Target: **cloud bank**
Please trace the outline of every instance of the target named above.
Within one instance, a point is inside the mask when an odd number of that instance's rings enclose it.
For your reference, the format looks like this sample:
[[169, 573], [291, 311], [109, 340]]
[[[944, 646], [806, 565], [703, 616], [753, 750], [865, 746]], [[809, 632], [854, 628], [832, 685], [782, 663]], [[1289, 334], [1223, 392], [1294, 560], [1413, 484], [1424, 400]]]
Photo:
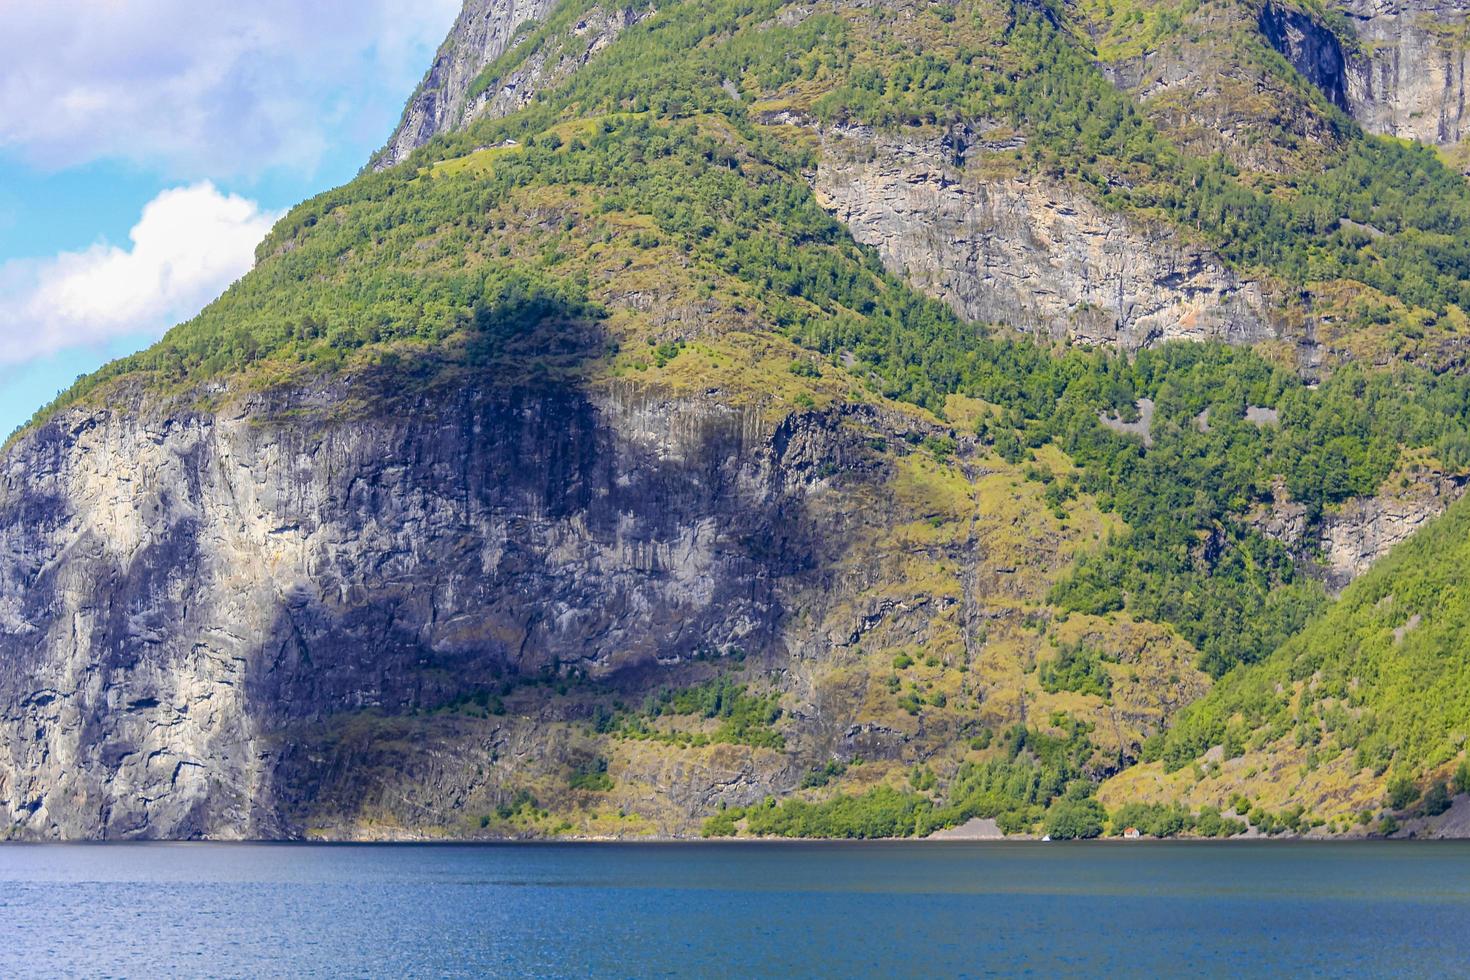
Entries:
[[101, 243], [79, 252], [65, 252], [47, 260], [16, 260], [0, 266], [0, 365], [15, 364], [72, 347], [97, 345], [116, 338], [143, 335], [158, 336], [175, 323], [188, 319], [252, 267], [254, 249], [280, 215], [262, 211], [254, 201], [222, 193], [208, 181], [164, 191], [147, 204], [130, 234], [130, 248]]
[[361, 124], [380, 127], [382, 119], [360, 120], [366, 102], [353, 84], [366, 76], [405, 96], [426, 66], [424, 50], [441, 40], [461, 3], [457, 0], [2, 0], [0, 12], [0, 148], [18, 153], [34, 165], [57, 169], [103, 158], [121, 158], [183, 176], [230, 177], [280, 165], [310, 173], [325, 150], [326, 131]]

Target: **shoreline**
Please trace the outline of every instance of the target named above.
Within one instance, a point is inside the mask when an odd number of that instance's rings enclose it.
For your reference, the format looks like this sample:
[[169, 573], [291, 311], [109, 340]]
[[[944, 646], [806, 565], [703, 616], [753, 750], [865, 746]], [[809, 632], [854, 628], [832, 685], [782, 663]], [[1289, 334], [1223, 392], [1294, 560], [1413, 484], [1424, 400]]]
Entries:
[[299, 837], [261, 838], [155, 838], [123, 839], [75, 838], [63, 839], [28, 837], [0, 838], [0, 844], [71, 844], [84, 845], [154, 843], [161, 844], [252, 844], [365, 846], [388, 845], [627, 844], [883, 843], [939, 844], [1071, 843], [1130, 844], [1163, 843], [1355, 843], [1389, 841], [1470, 841], [1470, 795], [1456, 796], [1450, 809], [1434, 817], [1405, 817], [1397, 833], [1386, 837], [1356, 826], [1344, 834], [1300, 833], [1263, 834], [1253, 828], [1231, 837], [1206, 837], [1184, 833], [1168, 837], [1141, 836], [1134, 838], [1111, 835], [1075, 840], [1047, 841], [1037, 834], [1003, 834], [994, 819], [976, 817], [956, 826], [936, 830], [923, 837], [774, 837], [740, 836], [716, 837], [664, 835], [632, 836], [465, 836], [400, 828], [382, 828], [355, 836], [345, 829], [319, 831]]
[[365, 847], [456, 846], [659, 845], [713, 845], [717, 846], [826, 844], [969, 845], [1045, 844], [1118, 846], [1170, 844], [1211, 845], [1284, 844], [1470, 843], [1470, 836], [1352, 836], [1255, 835], [1220, 838], [1189, 836], [1124, 838], [1116, 836], [1050, 841], [1035, 836], [1013, 835], [997, 838], [929, 837], [839, 838], [835, 837], [571, 837], [507, 838], [460, 837], [343, 838], [137, 839], [20, 839], [0, 840], [0, 851], [7, 847], [72, 846], [87, 847], [157, 845], [187, 846], [197, 845]]

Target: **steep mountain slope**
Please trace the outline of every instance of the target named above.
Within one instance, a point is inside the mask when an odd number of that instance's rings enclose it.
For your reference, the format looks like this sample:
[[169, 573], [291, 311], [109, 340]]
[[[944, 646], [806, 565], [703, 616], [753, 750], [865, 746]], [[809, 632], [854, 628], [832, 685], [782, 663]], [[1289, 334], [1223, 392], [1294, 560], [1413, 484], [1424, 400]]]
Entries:
[[[1233, 675], [1187, 711], [1158, 747], [1163, 761], [1127, 772], [1106, 789], [1116, 799], [1153, 798], [1217, 801], [1242, 796], [1267, 812], [1302, 806], [1310, 817], [1347, 829], [1387, 811], [1410, 812], [1436, 782], [1470, 792], [1464, 750], [1470, 734], [1470, 659], [1466, 655], [1470, 600], [1466, 592], [1470, 537], [1470, 510], [1463, 501], [1349, 587], [1335, 607], [1254, 669]], [[1395, 800], [1395, 783], [1411, 787]]]
[[1351, 0], [1329, 4], [1294, 7], [1268, 2], [1261, 7], [1260, 26], [1267, 39], [1303, 73], [1371, 132], [1415, 139], [1450, 150], [1454, 158], [1462, 161], [1466, 111], [1465, 74], [1470, 51], [1465, 40], [1470, 7], [1436, 0]]
[[[1045, 486], [952, 428], [991, 410], [980, 403], [951, 403], [949, 422], [865, 391], [861, 378], [753, 326], [774, 322], [810, 276], [837, 301], [873, 308], [872, 323], [956, 324], [882, 275], [808, 197], [770, 197], [788, 179], [751, 155], [724, 119], [688, 127], [614, 120], [538, 138], [532, 148], [474, 152], [428, 174], [388, 173], [299, 210], [262, 248], [262, 267], [202, 317], [89, 389], [12, 445], [5, 493], [7, 754], [2, 790], [20, 834], [69, 836], [215, 836], [476, 830], [483, 815], [494, 833], [521, 826], [529, 796], [583, 832], [690, 832], [719, 800], [740, 804], [795, 787], [827, 752], [868, 759], [873, 779], [935, 754], [967, 752], [962, 733], [1025, 716], [1024, 679], [998, 683], [997, 670], [1036, 647], [1023, 619], [1058, 571], [1112, 523], [1084, 500], [1044, 510]], [[645, 731], [645, 697], [715, 679], [793, 693], [784, 723], [685, 746], [699, 731]], [[794, 290], [733, 276], [659, 226], [648, 209], [667, 186], [697, 190], [702, 214], [743, 225], [745, 254], [784, 253]], [[1130, 688], [1113, 733], [1129, 747], [1204, 686], [1184, 645], [1159, 629], [1141, 631], [1137, 657], [1153, 667]], [[929, 702], [921, 714], [885, 683], [898, 649], [929, 651], [907, 682]], [[573, 782], [583, 767], [610, 759], [613, 784]], [[995, 640], [984, 656], [972, 646], [982, 616]], [[656, 779], [668, 796], [622, 798]], [[651, 155], [629, 184], [628, 154]], [[707, 165], [719, 153], [739, 169]]]
[[1274, 283], [1240, 275], [1209, 249], [1184, 239], [1167, 225], [1110, 211], [1073, 186], [1042, 176], [978, 174], [954, 160], [956, 134], [897, 140], [865, 128], [840, 127], [826, 132], [815, 185], [826, 206], [849, 227], [856, 239], [877, 249], [885, 264], [918, 288], [943, 298], [966, 320], [1008, 323], [1031, 334], [1132, 350], [1173, 339], [1220, 340], [1235, 343], [1290, 340], [1295, 332]]
[[[1124, 14], [993, 1], [796, 4], [777, 0], [532, 6], [471, 0], [376, 169], [291, 211], [261, 246], [255, 271], [157, 345], [83, 380], [7, 444], [0, 474], [0, 807], [15, 837], [322, 836], [921, 832], [981, 815], [1010, 830], [1086, 831], [1144, 760], [1211, 749], [1170, 722], [1216, 682], [1225, 699], [1343, 611], [1329, 595], [1399, 539], [1372, 516], [1425, 524], [1460, 494], [1470, 462], [1470, 381], [1461, 373], [1470, 189], [1429, 150], [1367, 136], [1258, 35], [1239, 40], [1256, 8], [1217, 4], [1218, 22], [1149, 20], [1160, 50], [1206, 44], [1216, 67], [1173, 79], [1169, 105], [1127, 63]], [[1229, 98], [1224, 143], [1191, 137], [1210, 90], [1227, 74], [1257, 98]], [[1201, 833], [1229, 833], [1217, 796], [1170, 785]], [[1389, 766], [1363, 779], [1364, 793], [1419, 765], [1420, 746], [1390, 739]], [[1320, 563], [1317, 540], [1355, 557]]]
[[468, 0], [437, 55], [434, 62], [406, 106], [401, 121], [388, 143], [374, 158], [372, 166], [381, 169], [397, 164], [436, 135], [458, 128], [469, 121], [472, 109], [471, 89], [484, 66], [500, 57], [516, 40], [522, 27], [542, 18], [555, 5], [555, 0]]

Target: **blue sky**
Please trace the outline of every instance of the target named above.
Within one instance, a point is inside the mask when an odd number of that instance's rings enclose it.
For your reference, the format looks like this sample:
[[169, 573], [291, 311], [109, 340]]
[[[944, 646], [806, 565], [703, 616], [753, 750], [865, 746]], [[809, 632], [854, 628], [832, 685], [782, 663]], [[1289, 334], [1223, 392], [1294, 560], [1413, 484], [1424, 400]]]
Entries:
[[175, 323], [188, 318], [248, 269], [254, 245], [285, 208], [351, 178], [391, 131], [406, 100], [458, 12], [458, 0], [0, 0], [0, 269], [0, 440], [82, 373], [150, 343]]

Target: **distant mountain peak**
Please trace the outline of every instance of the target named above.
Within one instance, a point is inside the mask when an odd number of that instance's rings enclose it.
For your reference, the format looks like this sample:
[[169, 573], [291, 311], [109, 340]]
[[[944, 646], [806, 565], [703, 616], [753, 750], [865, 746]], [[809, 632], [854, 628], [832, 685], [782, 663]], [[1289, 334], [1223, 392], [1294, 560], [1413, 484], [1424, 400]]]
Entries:
[[375, 157], [371, 165], [378, 170], [395, 165], [438, 134], [454, 130], [464, 120], [474, 84], [484, 70], [511, 47], [523, 25], [544, 18], [558, 0], [466, 0], [462, 10], [420, 84], [410, 98], [398, 126], [383, 149]]

